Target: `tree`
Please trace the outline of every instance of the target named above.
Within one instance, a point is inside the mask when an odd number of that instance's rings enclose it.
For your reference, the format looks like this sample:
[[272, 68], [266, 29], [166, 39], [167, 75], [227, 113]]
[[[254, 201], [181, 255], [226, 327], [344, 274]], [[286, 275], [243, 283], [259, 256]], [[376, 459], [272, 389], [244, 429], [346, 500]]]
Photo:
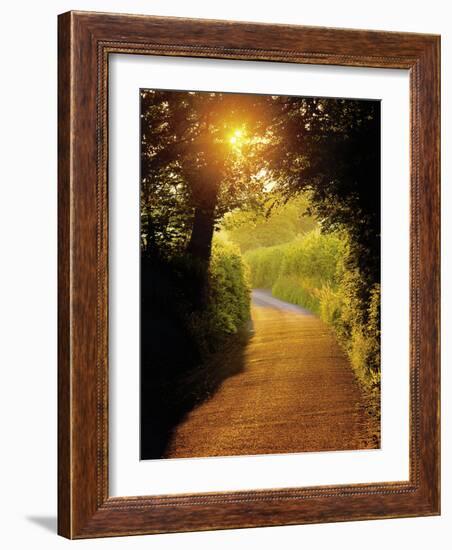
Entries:
[[274, 156], [274, 169], [286, 176], [279, 179], [279, 190], [285, 198], [301, 193], [309, 192], [311, 200], [310, 213], [314, 214], [320, 222], [324, 231], [341, 230], [346, 232], [350, 241], [349, 269], [358, 269], [361, 281], [359, 292], [364, 311], [368, 306], [371, 290], [380, 279], [380, 102], [373, 101], [326, 98], [292, 98], [281, 99], [279, 128], [284, 137], [279, 143], [280, 154]]
[[286, 201], [301, 193], [308, 193], [311, 204], [308, 214], [313, 214], [320, 222], [324, 231], [345, 230], [349, 239], [351, 268], [358, 269], [363, 281], [362, 288], [363, 305], [367, 303], [372, 285], [379, 281], [380, 202], [380, 105], [378, 101], [237, 94], [144, 90], [141, 95], [142, 173], [142, 243], [144, 254], [166, 256], [189, 253], [200, 265], [200, 286], [204, 284], [209, 260], [213, 233], [218, 222], [225, 214], [238, 208], [251, 210], [276, 201]]
[[298, 148], [305, 152], [306, 163], [291, 183], [295, 190], [307, 188], [311, 191], [313, 209], [323, 221], [325, 227], [333, 229], [346, 228], [354, 242], [362, 244], [367, 249], [378, 250], [376, 243], [380, 234], [380, 103], [375, 101], [326, 99], [314, 100], [303, 106], [295, 123], [296, 139], [288, 142], [292, 144], [292, 159]]
[[143, 90], [141, 94], [141, 120], [142, 154], [141, 158], [142, 190], [142, 245], [146, 254], [168, 254], [185, 251], [204, 264], [209, 262], [214, 225], [226, 212], [243, 205], [256, 202], [262, 190], [263, 182], [258, 173], [265, 166], [260, 151], [265, 145], [267, 137], [269, 110], [264, 108], [266, 101], [263, 96], [236, 94]]

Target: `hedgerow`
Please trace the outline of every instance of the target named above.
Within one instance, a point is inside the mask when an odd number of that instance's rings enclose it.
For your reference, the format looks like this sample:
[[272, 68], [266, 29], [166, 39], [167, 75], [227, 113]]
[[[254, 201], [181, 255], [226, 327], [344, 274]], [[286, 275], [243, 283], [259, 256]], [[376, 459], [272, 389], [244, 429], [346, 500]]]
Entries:
[[377, 395], [380, 382], [380, 286], [376, 283], [370, 290], [360, 276], [359, 270], [351, 266], [348, 240], [344, 234], [328, 233], [324, 234], [315, 229], [286, 244], [253, 250], [246, 253], [245, 258], [250, 268], [252, 287], [270, 289], [273, 295], [284, 300], [304, 307], [317, 314], [334, 329], [340, 343], [347, 353], [357, 377], [366, 389]]

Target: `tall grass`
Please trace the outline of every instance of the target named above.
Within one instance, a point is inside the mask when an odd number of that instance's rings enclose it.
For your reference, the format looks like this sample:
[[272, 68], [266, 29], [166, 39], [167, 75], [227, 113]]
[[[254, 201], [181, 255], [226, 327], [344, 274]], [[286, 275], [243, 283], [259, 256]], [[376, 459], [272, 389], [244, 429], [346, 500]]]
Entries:
[[246, 253], [245, 258], [250, 268], [252, 287], [270, 289], [273, 295], [284, 300], [304, 307], [317, 314], [334, 329], [341, 344], [347, 353], [357, 377], [364, 386], [373, 393], [378, 393], [380, 378], [380, 289], [378, 284], [371, 289], [366, 289], [358, 271], [349, 267], [348, 257], [349, 249], [346, 236], [337, 234], [323, 234], [317, 229], [309, 232], [286, 244], [253, 250]]

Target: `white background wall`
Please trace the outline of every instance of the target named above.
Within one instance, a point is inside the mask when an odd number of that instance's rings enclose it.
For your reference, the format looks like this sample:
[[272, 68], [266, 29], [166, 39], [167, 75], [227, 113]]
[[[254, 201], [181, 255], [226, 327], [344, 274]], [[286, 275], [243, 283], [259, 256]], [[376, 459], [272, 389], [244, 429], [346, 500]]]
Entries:
[[[446, 184], [451, 175], [451, 160], [445, 156], [451, 149], [451, 104], [452, 50], [452, 17], [446, 0], [399, 2], [388, 0], [367, 3], [360, 0], [280, 1], [274, 2], [231, 0], [221, 2], [164, 0], [144, 1], [133, 0], [16, 2], [3, 2], [0, 23], [1, 56], [0, 117], [0, 190], [0, 346], [2, 379], [0, 386], [0, 493], [1, 543], [3, 548], [62, 548], [74, 544], [89, 548], [119, 547], [164, 549], [182, 546], [186, 548], [288, 548], [295, 547], [377, 549], [401, 546], [412, 549], [429, 547], [448, 548], [452, 537], [451, 408], [447, 398], [452, 391], [451, 356], [451, 295], [448, 280], [451, 276], [452, 188]], [[97, 540], [72, 543], [56, 536], [56, 155], [56, 118], [57, 14], [72, 9], [77, 9], [194, 17], [437, 33], [442, 34], [443, 219], [443, 517], [228, 531]]]

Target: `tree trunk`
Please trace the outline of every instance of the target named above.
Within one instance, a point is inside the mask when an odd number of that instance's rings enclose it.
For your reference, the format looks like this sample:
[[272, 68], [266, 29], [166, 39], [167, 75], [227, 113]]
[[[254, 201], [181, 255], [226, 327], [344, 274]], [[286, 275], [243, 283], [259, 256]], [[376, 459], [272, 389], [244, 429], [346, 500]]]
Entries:
[[197, 174], [197, 179], [191, 184], [192, 194], [192, 204], [195, 208], [194, 217], [191, 235], [187, 251], [197, 259], [203, 262], [209, 262], [210, 258], [215, 219], [215, 210], [217, 205], [220, 183], [220, 179], [216, 173], [219, 169], [214, 165], [209, 165]]
[[193, 193], [192, 198], [195, 209], [192, 229], [190, 239], [187, 250], [194, 260], [193, 268], [194, 282], [193, 280], [194, 302], [194, 308], [201, 309], [207, 304], [208, 294], [208, 273], [215, 222], [215, 211], [218, 199], [219, 185], [219, 181], [205, 173], [205, 177], [200, 179], [197, 185], [192, 186]]
[[192, 231], [188, 248], [188, 252], [201, 261], [208, 263], [210, 259], [211, 250], [215, 219], [214, 218], [214, 209], [208, 209], [200, 207], [196, 207], [194, 217]]

